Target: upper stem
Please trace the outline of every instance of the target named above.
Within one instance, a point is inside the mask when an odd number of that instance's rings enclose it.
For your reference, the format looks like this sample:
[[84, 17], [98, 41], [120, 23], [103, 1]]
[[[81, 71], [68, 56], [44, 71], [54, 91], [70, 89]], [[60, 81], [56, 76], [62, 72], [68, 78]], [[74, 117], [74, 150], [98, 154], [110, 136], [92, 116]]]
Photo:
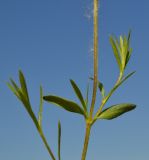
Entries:
[[98, 82], [98, 0], [94, 0], [94, 16], [93, 14], [94, 20], [93, 19], [94, 23], [94, 31], [93, 35], [94, 39], [94, 47], [93, 45], [94, 51], [94, 76], [93, 89], [92, 98], [90, 112], [90, 118], [92, 119], [94, 108], [95, 103], [96, 99], [96, 95]]
[[92, 120], [94, 109], [94, 107], [96, 99], [96, 95], [98, 83], [98, 0], [94, 0], [94, 13], [93, 17], [95, 18], [93, 18], [94, 28], [93, 34], [94, 40], [94, 59], [93, 57], [94, 61], [94, 74], [93, 89], [91, 105], [90, 110], [90, 115], [86, 122], [86, 130], [84, 144], [82, 155], [82, 156], [81, 160], [85, 160], [86, 158], [86, 157], [88, 146], [90, 134], [92, 124]]

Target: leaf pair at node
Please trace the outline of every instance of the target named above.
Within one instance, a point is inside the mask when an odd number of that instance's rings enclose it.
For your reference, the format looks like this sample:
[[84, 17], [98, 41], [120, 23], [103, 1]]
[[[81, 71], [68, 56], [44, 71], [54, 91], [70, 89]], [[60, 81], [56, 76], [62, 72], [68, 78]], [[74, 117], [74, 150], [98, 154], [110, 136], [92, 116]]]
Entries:
[[19, 74], [20, 87], [17, 85], [13, 79], [10, 79], [10, 83], [7, 83], [7, 84], [10, 89], [17, 97], [22, 103], [25, 108], [32, 119], [37, 129], [39, 130], [39, 127], [41, 123], [42, 115], [42, 107], [43, 103], [42, 98], [42, 87], [40, 87], [40, 108], [39, 115], [39, 119], [38, 121], [33, 111], [31, 106], [28, 92], [26, 82], [23, 74], [21, 70], [20, 69]]
[[70, 82], [75, 93], [79, 100], [81, 104], [81, 106], [75, 102], [72, 101], [58, 96], [52, 95], [48, 95], [43, 97], [44, 100], [48, 102], [53, 103], [58, 106], [70, 112], [72, 112], [77, 113], [83, 115], [86, 119], [87, 115], [87, 103], [89, 103], [85, 100], [84, 99], [82, 94], [79, 88], [76, 83], [72, 80], [70, 80]]

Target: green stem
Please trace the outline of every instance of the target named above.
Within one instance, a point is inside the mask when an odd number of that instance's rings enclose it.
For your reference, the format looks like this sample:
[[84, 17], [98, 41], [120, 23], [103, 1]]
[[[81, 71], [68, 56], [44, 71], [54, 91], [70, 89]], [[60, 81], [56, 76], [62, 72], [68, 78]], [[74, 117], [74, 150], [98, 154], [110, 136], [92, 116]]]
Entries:
[[96, 99], [96, 95], [98, 83], [98, 0], [94, 0], [94, 36], [93, 34], [94, 38], [94, 77], [93, 88], [92, 99], [90, 111], [90, 117], [92, 120], [93, 110], [94, 112], [94, 107]]
[[119, 85], [119, 84], [121, 81], [123, 76], [123, 72], [121, 72], [119, 76], [117, 81], [116, 82], [114, 86], [105, 98], [103, 99], [98, 111], [97, 112], [93, 120], [92, 119], [92, 123], [93, 125], [98, 118], [98, 116], [101, 112], [106, 103], [112, 95]]
[[[29, 114], [32, 119], [39, 134], [46, 148], [52, 159], [52, 160], [56, 160], [56, 158], [55, 158], [53, 153], [49, 145], [48, 144], [48, 143], [44, 135], [42, 128], [41, 121], [39, 123], [38, 120], [37, 121], [36, 117], [33, 111], [31, 109], [29, 113]], [[32, 108], [30, 104], [29, 103], [29, 108]], [[40, 115], [39, 117], [41, 118], [43, 116]]]
[[38, 131], [43, 142], [46, 148], [52, 159], [52, 160], [56, 160], [56, 159], [53, 154], [50, 147], [49, 146], [47, 141], [44, 135], [42, 130], [41, 129], [39, 130]]
[[93, 35], [94, 37], [94, 76], [93, 89], [91, 105], [90, 110], [90, 115], [88, 119], [87, 118], [86, 127], [86, 131], [85, 136], [84, 145], [82, 153], [82, 157], [81, 160], [85, 160], [86, 158], [87, 151], [88, 147], [89, 140], [91, 128], [92, 120], [94, 109], [94, 107], [96, 99], [96, 95], [98, 83], [98, 0], [94, 0], [94, 21], [93, 19], [94, 27]]
[[88, 147], [89, 140], [91, 128], [91, 124], [89, 123], [87, 123], [86, 126], [86, 131], [85, 136], [84, 145], [83, 149], [82, 156], [81, 160], [85, 160], [86, 158], [87, 151]]

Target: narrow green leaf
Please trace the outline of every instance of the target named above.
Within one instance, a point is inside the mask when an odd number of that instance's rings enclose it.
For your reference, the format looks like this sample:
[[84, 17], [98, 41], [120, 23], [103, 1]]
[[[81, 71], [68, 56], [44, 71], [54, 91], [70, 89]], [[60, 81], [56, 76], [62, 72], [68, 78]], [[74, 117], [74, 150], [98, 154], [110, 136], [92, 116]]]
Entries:
[[[105, 97], [105, 91], [103, 83], [102, 84], [99, 80], [98, 83], [98, 87], [100, 91], [103, 98]], [[94, 78], [90, 77], [91, 80], [94, 80]]]
[[98, 83], [98, 87], [100, 90], [101, 94], [104, 99], [105, 96], [105, 90], [103, 85], [99, 80]]
[[127, 52], [126, 60], [125, 65], [125, 69], [130, 59], [132, 51], [132, 48], [130, 48]]
[[131, 30], [129, 30], [127, 41], [128, 41], [128, 49], [129, 47], [131, 35]]
[[51, 95], [47, 95], [49, 96], [44, 96], [43, 99], [48, 102], [53, 103], [58, 106], [59, 106], [64, 109], [70, 112], [72, 112], [84, 115], [85, 117], [85, 114], [83, 110], [79, 105], [74, 102], [60, 97]]
[[134, 71], [132, 72], [125, 77], [115, 86], [114, 87], [111, 91], [112, 94], [119, 86], [120, 86], [129, 78], [137, 71]]
[[[113, 39], [117, 48], [119, 54], [121, 51], [120, 43], [117, 37], [115, 36], [113, 36]], [[120, 54], [118, 55], [120, 56]], [[122, 57], [120, 57], [120, 58], [121, 58]]]
[[124, 77], [118, 85], [119, 86], [123, 83], [134, 74], [135, 74], [136, 71], [134, 71], [128, 74], [128, 75]]
[[123, 103], [125, 104], [120, 104], [114, 105], [108, 108], [107, 108], [100, 113], [98, 117], [98, 119], [103, 119], [110, 120], [122, 115], [123, 114], [132, 110], [136, 108], [136, 105], [127, 103]]
[[29, 102], [29, 97], [26, 84], [25, 78], [21, 70], [19, 70], [19, 77], [21, 86], [22, 92], [26, 97]]
[[19, 100], [20, 98], [20, 97], [17, 90], [16, 91], [16, 87], [15, 89], [10, 83], [7, 83], [7, 85], [12, 92], [16, 95]]
[[38, 117], [38, 122], [41, 127], [42, 125], [42, 119], [43, 105], [43, 89], [41, 85], [40, 87], [40, 103]]
[[121, 59], [119, 53], [119, 49], [117, 47], [118, 44], [116, 44], [114, 39], [111, 35], [110, 37], [110, 41], [113, 51], [115, 57], [120, 70], [121, 72]]
[[85, 111], [87, 110], [87, 109], [84, 99], [80, 90], [76, 83], [72, 80], [70, 80], [72, 86], [76, 95], [80, 101]]
[[122, 54], [123, 52], [123, 45], [124, 47], [123, 42], [123, 38], [124, 37], [120, 36], [120, 45], [122, 53], [121, 51]]
[[87, 109], [89, 98], [89, 84], [87, 85], [86, 96], [86, 107]]
[[127, 67], [127, 63], [128, 63], [131, 56], [132, 50], [132, 48], [130, 48], [130, 43], [131, 33], [131, 29], [128, 34], [127, 41], [128, 49], [126, 59], [126, 64], [125, 64]]
[[10, 81], [12, 85], [16, 91], [17, 92], [18, 92], [22, 89], [18, 87], [18, 86], [13, 79], [10, 78]]
[[59, 120], [58, 125], [58, 160], [61, 160], [61, 124]]
[[27, 111], [34, 123], [37, 129], [39, 130], [39, 125], [36, 117], [33, 111], [29, 102], [22, 92], [20, 90], [19, 92], [20, 100]]
[[129, 47], [128, 49], [128, 44], [127, 37], [125, 35], [123, 39], [124, 43], [123, 45], [124, 47], [124, 61], [126, 61], [126, 57], [128, 52]]

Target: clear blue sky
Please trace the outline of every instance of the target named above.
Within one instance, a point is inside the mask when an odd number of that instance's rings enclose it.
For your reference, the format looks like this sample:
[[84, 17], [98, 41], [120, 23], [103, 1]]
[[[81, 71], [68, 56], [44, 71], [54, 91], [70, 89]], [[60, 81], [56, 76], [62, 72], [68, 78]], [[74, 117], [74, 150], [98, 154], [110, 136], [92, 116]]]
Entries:
[[[49, 156], [33, 124], [21, 104], [5, 85], [11, 76], [17, 81], [17, 75], [18, 69], [22, 69], [26, 77], [34, 110], [37, 114], [39, 101], [39, 85], [42, 84], [44, 89], [45, 94], [51, 93], [75, 100], [76, 99], [69, 82], [70, 78], [74, 79], [85, 93], [88, 77], [92, 75], [93, 69], [91, 48], [92, 50], [92, 19], [86, 18], [92, 14], [92, 0], [76, 0], [72, 1], [68, 0], [59, 1], [51, 0], [1, 0], [0, 3], [0, 160], [48, 160]], [[136, 74], [123, 85], [113, 96], [108, 104], [110, 105], [123, 102], [130, 102], [134, 103], [138, 106], [136, 110], [112, 121], [100, 121], [93, 127], [88, 151], [87, 160], [149, 160], [149, 129], [148, 125], [149, 119], [149, 100], [148, 96], [149, 88], [148, 64], [149, 55], [148, 32], [149, 26], [148, 18], [149, 12], [149, 0], [138, 1], [122, 0], [101, 0], [100, 8], [99, 21], [99, 76], [108, 91], [111, 88], [117, 77], [118, 71], [108, 38], [110, 34], [120, 35], [121, 34], [127, 34], [129, 29], [132, 29], [132, 41], [133, 54], [130, 63], [127, 68], [126, 73], [136, 70]], [[52, 105], [44, 103], [44, 112], [43, 125], [47, 138], [56, 154], [57, 148], [57, 123], [60, 118], [62, 125], [62, 160], [79, 160], [83, 144], [84, 128], [84, 122], [83, 118], [77, 115], [69, 113]]]

